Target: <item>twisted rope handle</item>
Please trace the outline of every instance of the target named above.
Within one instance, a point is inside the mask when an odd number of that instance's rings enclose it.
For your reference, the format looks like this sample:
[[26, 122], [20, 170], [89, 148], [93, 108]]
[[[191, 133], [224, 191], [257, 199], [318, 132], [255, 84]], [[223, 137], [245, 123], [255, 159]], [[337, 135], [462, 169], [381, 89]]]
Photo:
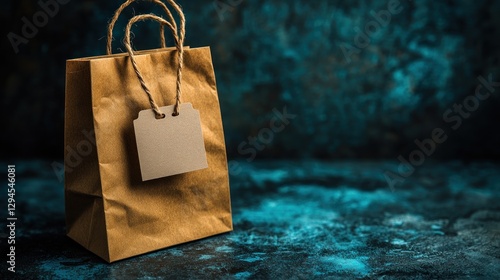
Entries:
[[[137, 65], [132, 47], [130, 38], [132, 25], [139, 21], [152, 20], [159, 22], [163, 26], [168, 26], [174, 35], [176, 34], [176, 30], [174, 26], [169, 22], [158, 16], [151, 14], [142, 15], [134, 16], [128, 23], [126, 27], [125, 39], [124, 40], [125, 46], [129, 54], [132, 65], [137, 76], [141, 84], [141, 86], [147, 95], [149, 99], [150, 104], [155, 114], [157, 119], [166, 117], [164, 116], [166, 115], [162, 113], [154, 100], [152, 95]], [[174, 37], [175, 39], [178, 55], [177, 83], [176, 84], [176, 104], [175, 104], [173, 116], [179, 116], [179, 107], [181, 103], [181, 86], [183, 63], [183, 38]], [[183, 33], [181, 29], [181, 34]]]
[[[137, 0], [128, 0], [120, 6], [116, 11], [108, 26], [107, 35], [107, 55], [112, 54], [112, 48], [113, 30], [116, 23], [120, 15], [124, 9]], [[175, 20], [172, 14], [166, 5], [162, 1], [158, 0], [148, 0], [153, 3], [158, 4], [165, 12], [170, 22], [174, 28], [174, 35], [173, 33], [174, 38], [177, 38], [177, 25]], [[166, 48], [166, 42], [164, 32], [164, 25], [160, 25], [160, 39], [162, 48]], [[167, 0], [174, 7], [178, 5], [171, 0]]]

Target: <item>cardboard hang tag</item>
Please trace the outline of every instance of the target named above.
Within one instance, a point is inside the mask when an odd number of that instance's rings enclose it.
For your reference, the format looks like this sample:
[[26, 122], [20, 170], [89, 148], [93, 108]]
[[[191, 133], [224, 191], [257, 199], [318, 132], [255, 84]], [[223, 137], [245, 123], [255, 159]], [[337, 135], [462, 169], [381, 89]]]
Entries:
[[208, 168], [204, 143], [201, 126], [199, 111], [194, 109], [191, 103], [184, 103], [180, 105], [180, 114], [177, 116], [172, 116], [175, 105], [170, 106], [160, 107], [160, 110], [167, 116], [162, 119], [156, 119], [154, 111], [152, 109], [140, 111], [138, 117], [134, 122], [134, 126], [142, 179], [144, 181], [185, 173], [202, 169]]

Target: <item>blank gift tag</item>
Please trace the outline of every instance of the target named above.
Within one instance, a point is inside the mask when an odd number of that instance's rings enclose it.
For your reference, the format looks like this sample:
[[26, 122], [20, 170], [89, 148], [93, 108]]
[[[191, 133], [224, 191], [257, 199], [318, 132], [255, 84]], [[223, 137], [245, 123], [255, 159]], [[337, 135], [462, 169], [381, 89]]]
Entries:
[[154, 111], [150, 109], [141, 111], [139, 113], [138, 119], [134, 120], [134, 128], [135, 132], [142, 178], [145, 181], [175, 175], [208, 168], [199, 112], [193, 108], [191, 103], [180, 104], [179, 116], [171, 116], [174, 111], [174, 106], [169, 106], [161, 107], [160, 110], [167, 116], [163, 119], [156, 119]]

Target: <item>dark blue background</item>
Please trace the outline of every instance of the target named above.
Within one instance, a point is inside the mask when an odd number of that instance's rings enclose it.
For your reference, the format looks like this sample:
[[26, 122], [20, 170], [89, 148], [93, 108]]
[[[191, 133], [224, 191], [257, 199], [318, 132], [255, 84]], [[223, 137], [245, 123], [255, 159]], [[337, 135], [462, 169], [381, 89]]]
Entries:
[[[124, 0], [102, 1], [70, 0], [15, 53], [7, 34], [21, 34], [24, 16], [30, 21], [41, 9], [36, 0], [4, 0], [0, 9], [2, 42], [1, 109], [0, 168], [16, 164], [17, 274], [7, 272], [5, 262], [0, 271], [0, 279], [77, 279], [141, 279], [167, 276], [173, 279], [355, 279], [495, 279], [500, 273], [500, 172], [500, 165], [488, 159], [500, 159], [499, 104], [500, 87], [488, 97], [463, 117], [453, 112], [455, 104], [478, 101], [473, 96], [480, 83], [478, 77], [500, 81], [500, 0], [469, 1], [403, 0], [389, 22], [386, 11], [391, 0], [308, 1], [290, 0], [228, 0], [180, 1], [187, 16], [187, 46], [211, 46], [216, 74], [230, 162], [231, 197], [234, 232], [160, 251], [109, 265], [65, 236], [63, 174], [53, 169], [54, 163], [63, 164], [64, 88], [66, 59], [105, 54], [107, 24], [114, 11]], [[134, 27], [134, 48], [139, 49], [158, 48], [158, 24], [140, 23]], [[140, 1], [126, 10], [115, 29], [115, 52], [125, 48], [120, 44], [126, 22], [134, 13], [163, 13], [151, 4]], [[265, 146], [260, 142], [276, 113], [286, 107], [289, 113], [297, 116]], [[6, 229], [6, 191], [1, 202], [0, 228]], [[0, 232], [0, 251], [5, 254], [9, 232]], [[425, 164], [415, 164], [420, 149], [437, 151], [424, 156]], [[360, 31], [367, 28], [375, 32], [361, 43]], [[383, 29], [377, 26], [376, 16], [386, 15]], [[433, 131], [442, 133], [434, 136], [441, 144], [429, 145]], [[257, 137], [257, 146], [250, 146], [250, 138]], [[253, 152], [260, 160], [249, 163]], [[415, 140], [423, 141], [425, 147], [419, 148]], [[346, 56], [344, 50], [355, 51]]]
[[[485, 0], [463, 1], [401, 0], [401, 12], [392, 15], [389, 23], [368, 37], [369, 42], [347, 58], [341, 49], [356, 45], [357, 29], [363, 30], [375, 21], [370, 12], [380, 13], [388, 8], [389, 0], [363, 1], [310, 1], [245, 0], [241, 1], [179, 1], [184, 8], [187, 19], [187, 46], [210, 46], [212, 50], [225, 129], [228, 153], [231, 158], [249, 158], [251, 154], [238, 151], [239, 145], [270, 125], [274, 108], [281, 110], [286, 106], [289, 112], [298, 115], [285, 130], [274, 135], [272, 142], [256, 153], [258, 158], [394, 158], [401, 154], [405, 156], [416, 147], [414, 140], [428, 138], [436, 127], [443, 128], [449, 139], [438, 148], [434, 158], [498, 158], [500, 154], [500, 134], [497, 123], [500, 116], [498, 91], [480, 105], [456, 131], [450, 129], [455, 122], [446, 123], [442, 117], [445, 112], [474, 92], [479, 83], [476, 78], [481, 75], [500, 81], [499, 56], [500, 52], [499, 21], [500, 1]], [[4, 135], [1, 139], [1, 157], [35, 157], [62, 158], [63, 150], [65, 59], [105, 54], [106, 24], [122, 1], [95, 1], [73, 0], [61, 6], [59, 12], [49, 20], [27, 44], [22, 44], [17, 55], [6, 36], [10, 32], [21, 35], [22, 17], [32, 20], [32, 16], [41, 9], [36, 1], [11, 0], [2, 2], [1, 17], [3, 66], [1, 104], [1, 119]], [[157, 24], [141, 23], [134, 28], [136, 50], [159, 47]], [[121, 40], [125, 23], [133, 14], [152, 12], [162, 14], [154, 5], [141, 1], [125, 11], [115, 30], [115, 51], [124, 50]]]

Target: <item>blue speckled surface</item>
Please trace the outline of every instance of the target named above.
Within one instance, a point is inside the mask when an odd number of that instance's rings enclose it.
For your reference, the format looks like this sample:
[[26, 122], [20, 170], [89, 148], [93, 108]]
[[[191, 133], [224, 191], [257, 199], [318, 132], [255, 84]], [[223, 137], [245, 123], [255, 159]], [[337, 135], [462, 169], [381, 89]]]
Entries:
[[[488, 163], [435, 162], [426, 164], [391, 193], [382, 172], [398, 168], [394, 162], [260, 162], [253, 164], [241, 163], [244, 172], [231, 178], [235, 231], [230, 233], [114, 263], [110, 265], [80, 247], [64, 235], [63, 187], [51, 172], [49, 161], [17, 162], [17, 190], [19, 223], [18, 230], [17, 275], [7, 274], [5, 263], [0, 273], [2, 279], [163, 279], [293, 279], [357, 278], [412, 279], [496, 279], [500, 272], [500, 164]], [[5, 232], [2, 230], [1, 249], [5, 250]]]

